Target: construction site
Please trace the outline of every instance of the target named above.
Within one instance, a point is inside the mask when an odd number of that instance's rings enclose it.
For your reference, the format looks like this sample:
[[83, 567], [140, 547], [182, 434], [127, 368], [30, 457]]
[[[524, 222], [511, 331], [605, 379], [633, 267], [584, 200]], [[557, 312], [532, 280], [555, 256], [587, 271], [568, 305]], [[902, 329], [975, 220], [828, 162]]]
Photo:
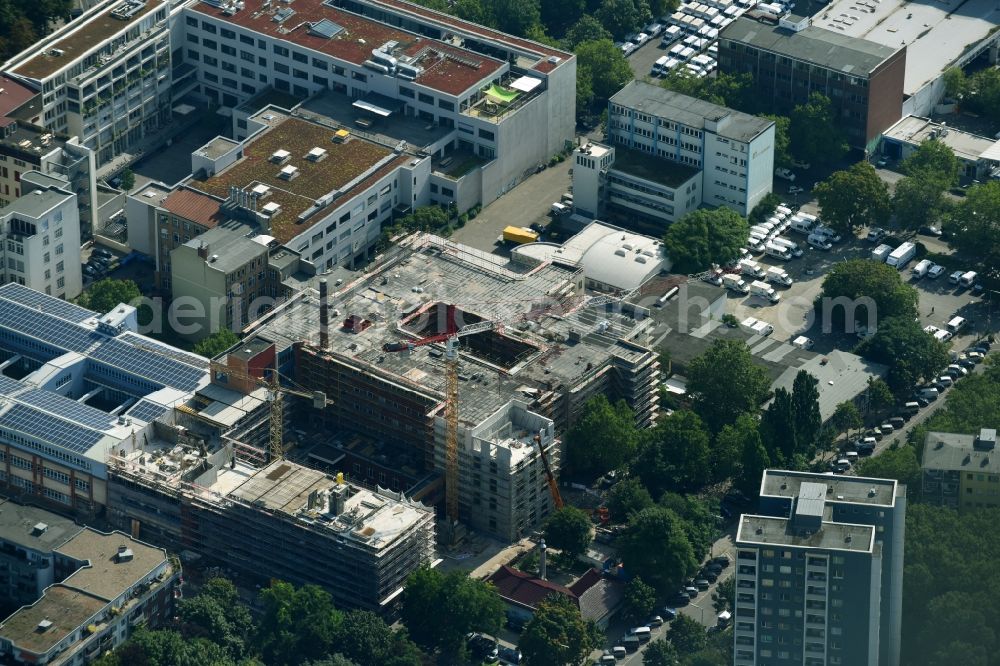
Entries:
[[650, 323], [641, 307], [622, 300], [627, 294], [586, 295], [582, 269], [551, 259], [527, 268], [429, 234], [413, 234], [395, 245], [374, 268], [348, 279], [321, 280], [253, 325], [241, 347], [218, 361], [239, 375], [254, 374], [271, 363], [303, 390], [323, 393], [328, 403], [323, 410], [302, 406], [294, 421], [324, 435], [321, 445], [307, 436], [294, 456], [345, 473], [354, 481], [375, 485], [396, 474], [395, 464], [405, 465], [416, 485], [395, 489], [442, 508], [448, 525], [460, 524], [505, 541], [517, 540], [539, 525], [559, 501], [556, 484], [562, 457], [560, 435], [573, 425], [588, 399], [600, 393], [629, 403], [642, 427], [651, 424], [658, 412], [658, 360], [648, 346]]

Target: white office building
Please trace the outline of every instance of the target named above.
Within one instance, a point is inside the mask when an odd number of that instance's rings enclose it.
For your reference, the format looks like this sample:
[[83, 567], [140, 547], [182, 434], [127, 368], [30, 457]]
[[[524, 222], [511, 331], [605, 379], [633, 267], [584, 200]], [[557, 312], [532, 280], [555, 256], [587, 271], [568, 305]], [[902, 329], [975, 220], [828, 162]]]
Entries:
[[[597, 210], [576, 204], [579, 213], [595, 216], [602, 214], [606, 205], [651, 224], [669, 224], [700, 205], [727, 206], [744, 216], [771, 190], [774, 161], [774, 122], [638, 81], [633, 81], [612, 97], [609, 103], [608, 135], [610, 146], [589, 144], [577, 150], [574, 168], [574, 193], [584, 190], [593, 191], [596, 182], [597, 197], [584, 195], [581, 201], [592, 206], [596, 202]], [[614, 152], [609, 164], [606, 156], [612, 148]]]
[[10, 282], [26, 286], [36, 291], [65, 299], [75, 298], [82, 290], [81, 263], [79, 258], [80, 236], [79, 214], [76, 195], [70, 191], [54, 187], [32, 190], [0, 209], [0, 284]]

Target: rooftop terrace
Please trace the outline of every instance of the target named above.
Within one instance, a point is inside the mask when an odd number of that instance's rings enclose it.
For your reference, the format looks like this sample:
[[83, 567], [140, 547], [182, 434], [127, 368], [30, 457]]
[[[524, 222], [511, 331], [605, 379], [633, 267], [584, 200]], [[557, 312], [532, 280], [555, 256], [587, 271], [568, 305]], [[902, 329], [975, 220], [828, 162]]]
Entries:
[[741, 519], [736, 539], [737, 544], [755, 544], [793, 546], [812, 549], [837, 550], [860, 552], [871, 552], [874, 547], [875, 526], [827, 522], [822, 522], [820, 529], [812, 533], [795, 531], [789, 519], [744, 514]]
[[[318, 210], [303, 222], [299, 218], [304, 212], [313, 208], [322, 198], [328, 206], [336, 202], [343, 188], [352, 189], [366, 187], [372, 180], [385, 176], [408, 159], [407, 155], [396, 155], [388, 147], [355, 137], [343, 143], [332, 142], [334, 130], [312, 122], [275, 113], [270, 113], [269, 127], [246, 141], [243, 159], [206, 180], [191, 180], [187, 185], [224, 200], [228, 198], [231, 185], [248, 191], [261, 184], [270, 187], [269, 195], [260, 201], [261, 205], [273, 202], [280, 204], [280, 210], [270, 217], [270, 234], [284, 244], [324, 218]], [[307, 159], [307, 154], [316, 147], [326, 150], [326, 157], [318, 161]], [[292, 179], [282, 177], [281, 170], [290, 166], [298, 170]], [[288, 152], [286, 160], [278, 161], [273, 156], [278, 151]]]
[[[390, 42], [397, 42], [398, 46], [392, 55], [400, 59], [407, 58], [410, 64], [417, 64], [425, 70], [415, 79], [418, 83], [442, 92], [458, 95], [483, 80], [490, 78], [504, 66], [503, 62], [477, 53], [445, 44], [332, 6], [321, 0], [297, 0], [292, 7], [295, 16], [288, 23], [272, 20], [279, 7], [276, 2], [270, 9], [252, 11], [248, 8], [231, 15], [224, 14], [220, 7], [204, 2], [194, 5], [194, 10], [278, 39], [359, 65], [371, 58], [372, 50]], [[325, 19], [343, 29], [330, 37], [321, 36], [310, 30], [310, 26]]]
[[620, 145], [615, 145], [615, 160], [611, 168], [630, 175], [663, 185], [670, 188], [678, 188], [701, 172], [698, 169], [665, 159], [659, 158], [640, 151], [630, 149]]
[[116, 35], [128, 29], [143, 17], [166, 5], [160, 0], [146, 0], [141, 9], [126, 20], [114, 16], [115, 9], [127, 2], [109, 5], [92, 17], [84, 16], [70, 23], [63, 29], [61, 37], [38, 51], [37, 55], [16, 67], [12, 72], [31, 79], [41, 80], [69, 65], [88, 52], [103, 46]]

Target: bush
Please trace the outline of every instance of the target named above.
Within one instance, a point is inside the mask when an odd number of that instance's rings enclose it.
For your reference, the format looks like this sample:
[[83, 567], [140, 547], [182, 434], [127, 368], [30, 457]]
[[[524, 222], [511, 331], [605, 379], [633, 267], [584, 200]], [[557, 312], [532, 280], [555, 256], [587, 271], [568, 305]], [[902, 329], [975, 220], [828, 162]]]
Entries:
[[463, 213], [463, 214], [459, 216], [457, 223], [457, 228], [461, 228], [465, 226], [469, 220], [469, 216], [467, 213]]

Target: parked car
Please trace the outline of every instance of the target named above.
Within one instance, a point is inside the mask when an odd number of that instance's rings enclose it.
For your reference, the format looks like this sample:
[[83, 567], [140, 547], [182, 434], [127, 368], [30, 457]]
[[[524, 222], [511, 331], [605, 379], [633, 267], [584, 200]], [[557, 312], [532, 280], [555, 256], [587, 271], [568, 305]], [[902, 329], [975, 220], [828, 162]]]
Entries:
[[666, 617], [667, 621], [671, 621], [678, 616], [678, 612], [675, 608], [667, 606], [669, 607], [663, 607], [662, 612], [665, 617]]
[[695, 586], [688, 586], [684, 588], [686, 593], [691, 600], [697, 597], [699, 593], [699, 589]]
[[107, 249], [98, 247], [92, 250], [91, 256], [95, 255], [109, 259], [113, 259], [115, 255]]
[[941, 329], [933, 325], [928, 325], [923, 328], [924, 332], [930, 335], [934, 335], [940, 331]]
[[690, 602], [690, 598], [686, 592], [682, 590], [675, 595], [667, 599], [667, 603], [669, 603], [671, 607], [679, 607], [688, 605]]
[[794, 173], [790, 170], [786, 168], [782, 168], [778, 167], [780, 168], [775, 169], [775, 175], [780, 178], [786, 180], [790, 182], [794, 182], [796, 177]]
[[788, 193], [792, 195], [799, 194], [806, 190], [802, 187], [793, 185], [788, 188]]
[[918, 233], [935, 237], [942, 237], [942, 232], [940, 228], [935, 226], [925, 226], [920, 228]]
[[945, 267], [937, 264], [933, 264], [927, 273], [927, 276], [932, 279], [935, 279], [940, 276], [946, 271]]
[[711, 563], [716, 564], [723, 568], [727, 568], [730, 564], [730, 558], [726, 555], [720, 555], [712, 558]]
[[695, 586], [698, 590], [703, 591], [708, 590], [710, 586], [710, 582], [706, 579], [702, 578], [695, 581]]
[[699, 575], [710, 583], [715, 583], [718, 578], [718, 574], [710, 570], [704, 569], [698, 573]]
[[959, 284], [960, 281], [965, 271], [958, 270], [953, 272], [949, 277], [949, 283], [954, 284]]
[[870, 242], [877, 243], [881, 241], [885, 237], [886, 233], [884, 229], [877, 227], [872, 227], [869, 231], [865, 239]]

